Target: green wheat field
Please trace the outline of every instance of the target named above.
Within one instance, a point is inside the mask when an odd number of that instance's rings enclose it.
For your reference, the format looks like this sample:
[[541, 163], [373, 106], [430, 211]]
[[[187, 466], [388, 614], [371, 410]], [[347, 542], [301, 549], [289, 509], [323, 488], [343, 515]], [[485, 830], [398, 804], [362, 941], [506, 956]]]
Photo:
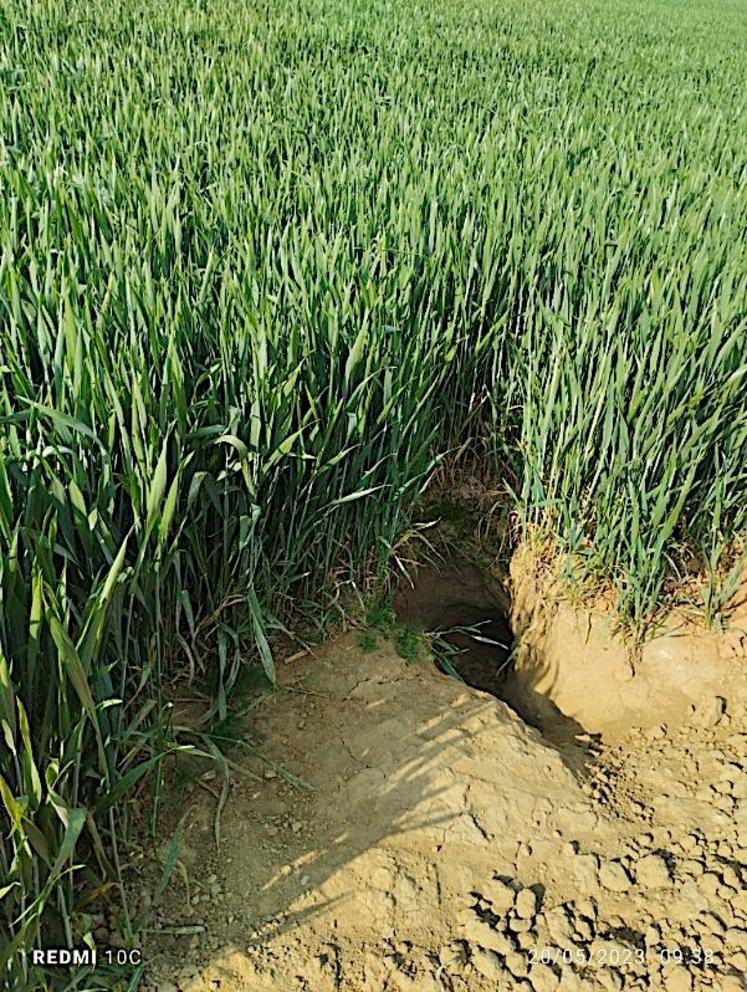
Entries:
[[299, 623], [321, 632], [335, 619], [334, 596], [384, 572], [436, 468], [462, 446], [478, 450], [486, 472], [504, 483], [518, 520], [572, 556], [578, 572], [614, 591], [621, 620], [639, 635], [686, 568], [704, 575], [703, 615], [716, 619], [747, 530], [747, 4], [744, 0], [348, 0], [69, 0], [0, 0], [0, 984], [9, 989], [87, 987], [84, 979], [35, 969], [24, 949], [72, 940], [92, 893], [121, 877], [129, 833], [129, 798], [140, 783], [158, 778], [163, 755], [175, 747], [160, 689], [178, 674], [193, 670], [214, 685], [221, 715], [242, 664], [255, 658], [273, 678], [273, 637]]

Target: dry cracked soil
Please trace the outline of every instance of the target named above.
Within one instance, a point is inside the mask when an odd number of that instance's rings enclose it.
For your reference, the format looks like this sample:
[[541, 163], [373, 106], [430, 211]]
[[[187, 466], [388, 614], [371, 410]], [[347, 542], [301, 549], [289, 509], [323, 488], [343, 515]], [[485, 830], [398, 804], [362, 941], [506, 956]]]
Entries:
[[[430, 663], [405, 663], [388, 644], [364, 654], [353, 634], [336, 639], [316, 654], [283, 666], [277, 687], [256, 709], [250, 736], [277, 765], [254, 761], [255, 778], [235, 776], [216, 831], [215, 814], [222, 781], [210, 770], [172, 802], [170, 827], [184, 822], [178, 865], [143, 937], [149, 992], [390, 992], [448, 992], [655, 989], [737, 992], [747, 987], [747, 738], [744, 707], [707, 697], [680, 726], [635, 730], [607, 744], [582, 734], [552, 743], [503, 702], [439, 673]], [[133, 897], [147, 904], [160, 868], [144, 869]], [[168, 839], [160, 849], [161, 862], [168, 861]]]

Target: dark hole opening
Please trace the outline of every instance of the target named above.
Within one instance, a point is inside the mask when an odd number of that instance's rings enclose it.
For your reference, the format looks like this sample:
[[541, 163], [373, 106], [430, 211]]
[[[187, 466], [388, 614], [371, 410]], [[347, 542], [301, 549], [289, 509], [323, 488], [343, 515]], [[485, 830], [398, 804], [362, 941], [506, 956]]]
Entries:
[[513, 637], [508, 618], [510, 604], [500, 585], [470, 561], [445, 563], [438, 567], [423, 567], [417, 572], [413, 587], [405, 586], [398, 591], [394, 604], [398, 624], [431, 633], [442, 632], [441, 639], [456, 650], [450, 657], [454, 667], [465, 684], [500, 697], [500, 685], [504, 680], [513, 644]]
[[438, 639], [448, 645], [448, 662], [467, 685], [493, 695], [507, 704], [528, 724], [539, 731], [548, 744], [559, 750], [570, 767], [581, 772], [592, 756], [594, 742], [579, 723], [561, 712], [550, 699], [530, 689], [514, 676], [512, 664], [514, 635], [510, 625], [510, 600], [500, 583], [466, 558], [420, 568], [413, 580], [413, 586], [403, 585], [395, 595], [394, 608], [399, 625], [417, 629], [431, 635], [439, 631]]

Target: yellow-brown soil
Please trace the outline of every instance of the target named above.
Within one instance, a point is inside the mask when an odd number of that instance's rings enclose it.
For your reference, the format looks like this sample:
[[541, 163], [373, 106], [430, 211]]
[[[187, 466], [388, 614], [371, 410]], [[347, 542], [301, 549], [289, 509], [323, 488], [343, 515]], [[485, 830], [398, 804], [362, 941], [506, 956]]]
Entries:
[[312, 656], [283, 666], [279, 687], [263, 701], [253, 730], [270, 756], [313, 787], [305, 792], [257, 762], [257, 780], [236, 779], [222, 814], [219, 851], [214, 836], [215, 801], [205, 789], [193, 787], [183, 808], [173, 809], [172, 824], [185, 815], [181, 861], [190, 885], [188, 894], [179, 869], [162, 900], [145, 946], [149, 987], [160, 992], [272, 992], [489, 990], [653, 989], [737, 992], [747, 971], [747, 739], [744, 706], [710, 696], [675, 729], [657, 728], [617, 735], [613, 745], [592, 743], [586, 736], [549, 743], [503, 702], [442, 675], [426, 662], [407, 664], [387, 645], [364, 655], [355, 636], [346, 634]]

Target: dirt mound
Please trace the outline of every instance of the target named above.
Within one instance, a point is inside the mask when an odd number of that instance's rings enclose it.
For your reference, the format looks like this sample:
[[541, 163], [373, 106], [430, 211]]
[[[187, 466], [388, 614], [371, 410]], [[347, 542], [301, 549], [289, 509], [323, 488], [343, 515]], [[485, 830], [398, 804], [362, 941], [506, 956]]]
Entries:
[[[352, 635], [330, 644], [316, 657], [284, 667], [280, 688], [263, 701], [252, 737], [312, 789], [294, 787], [281, 770], [256, 763], [257, 781], [237, 780], [222, 813], [220, 851], [215, 848], [215, 802], [206, 790], [216, 787], [209, 777], [189, 792], [172, 819], [185, 815], [180, 865], [156, 915], [156, 930], [148, 936], [149, 987], [160, 992], [276, 992], [351, 992], [609, 989], [739, 990], [747, 967], [747, 815], [745, 714], [711, 698], [695, 715], [698, 733], [657, 729], [587, 753], [588, 773], [577, 773], [504, 703], [438, 673], [430, 663], [405, 664], [388, 646], [364, 655]], [[152, 886], [143, 878], [145, 902]]]

